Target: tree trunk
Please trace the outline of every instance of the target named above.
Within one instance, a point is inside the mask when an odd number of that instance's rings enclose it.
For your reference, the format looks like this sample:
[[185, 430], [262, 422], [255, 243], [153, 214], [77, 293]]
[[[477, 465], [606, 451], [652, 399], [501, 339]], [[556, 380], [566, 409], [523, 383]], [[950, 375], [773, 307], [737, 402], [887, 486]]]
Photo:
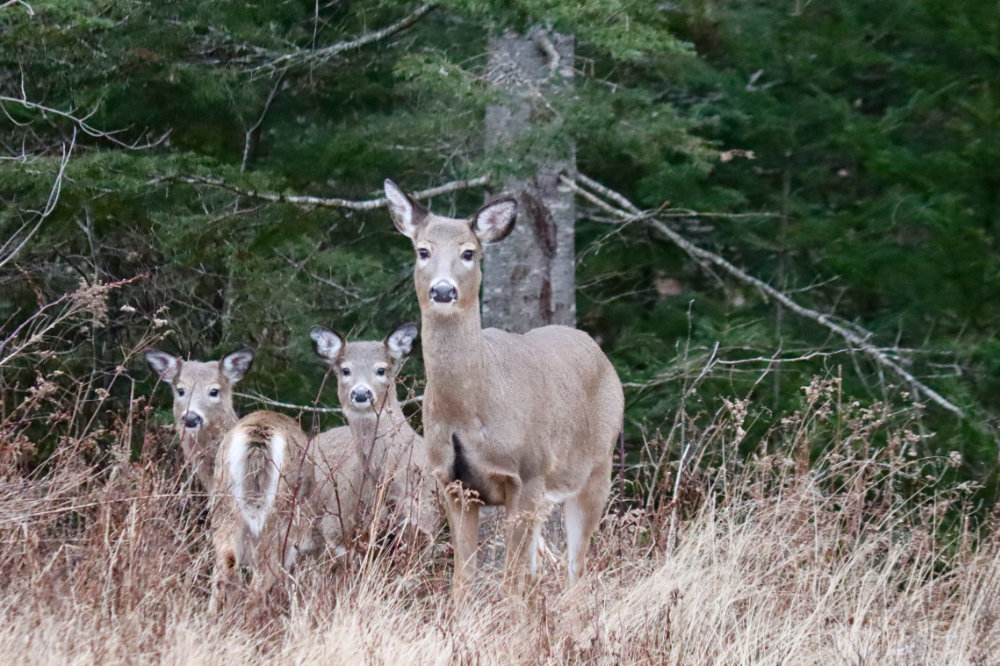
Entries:
[[547, 106], [546, 98], [563, 88], [571, 88], [573, 79], [574, 38], [535, 27], [525, 36], [509, 31], [491, 40], [489, 46], [489, 77], [502, 91], [505, 101], [486, 110], [486, 148], [523, 156], [534, 167], [534, 175], [526, 178], [508, 177], [503, 184], [505, 189], [519, 200], [518, 219], [514, 231], [501, 243], [487, 247], [484, 259], [482, 311], [484, 325], [517, 332], [552, 323], [575, 325], [575, 262], [574, 239], [575, 211], [573, 192], [560, 190], [559, 173], [575, 176], [575, 152], [572, 148], [561, 150], [535, 145], [521, 151], [517, 144], [525, 142], [532, 126], [541, 122], [552, 122], [553, 113]]
[[[505, 152], [534, 166], [533, 175], [527, 178], [509, 177], [503, 183], [504, 191], [516, 197], [519, 203], [516, 227], [503, 242], [486, 247], [483, 270], [482, 324], [518, 333], [547, 324], [575, 325], [575, 250], [574, 241], [575, 213], [574, 193], [559, 187], [560, 173], [576, 178], [575, 149], [560, 150], [534, 143], [525, 150], [521, 147], [534, 125], [555, 120], [545, 98], [573, 85], [574, 38], [536, 27], [523, 36], [510, 31], [490, 40], [488, 69], [491, 82], [501, 90], [505, 101], [486, 110], [486, 150]], [[503, 510], [486, 506], [481, 513], [480, 543], [494, 545], [480, 549], [480, 564], [489, 568], [499, 567], [503, 560], [503, 548], [493, 536], [502, 533]], [[557, 550], [565, 545], [560, 508], [550, 514], [543, 532], [545, 543]]]

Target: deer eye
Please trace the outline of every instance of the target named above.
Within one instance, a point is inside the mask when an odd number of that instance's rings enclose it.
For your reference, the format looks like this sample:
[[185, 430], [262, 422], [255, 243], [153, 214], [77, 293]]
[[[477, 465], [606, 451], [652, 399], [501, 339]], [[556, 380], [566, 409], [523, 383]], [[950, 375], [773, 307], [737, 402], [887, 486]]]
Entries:
[[213, 398], [215, 398], [219, 396], [219, 389], [217, 388], [213, 388], [209, 390], [209, 396]]
[[384, 367], [378, 367], [376, 370], [376, 374], [379, 376], [384, 376], [386, 373], [386, 368]]
[[475, 255], [474, 250], [466, 250], [461, 253], [461, 258], [465, 261], [472, 261]]
[[347, 377], [351, 375], [351, 370], [348, 368], [343, 368], [342, 371], [342, 376]]
[[179, 386], [176, 390], [178, 396], [182, 396], [181, 397], [185, 395], [185, 389]]
[[419, 258], [425, 260], [430, 257], [430, 251], [425, 248], [419, 248], [417, 252]]

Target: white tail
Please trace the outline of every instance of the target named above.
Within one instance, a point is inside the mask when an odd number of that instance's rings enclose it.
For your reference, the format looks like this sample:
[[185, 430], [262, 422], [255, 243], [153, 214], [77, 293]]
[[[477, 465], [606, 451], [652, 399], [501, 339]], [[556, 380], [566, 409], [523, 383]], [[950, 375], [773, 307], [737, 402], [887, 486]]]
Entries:
[[483, 206], [470, 220], [441, 217], [426, 210], [387, 180], [384, 188], [395, 227], [412, 240], [416, 252], [414, 282], [422, 316], [423, 352], [427, 378], [423, 414], [430, 468], [444, 486], [458, 486], [462, 492], [447, 497], [446, 505], [455, 551], [455, 594], [460, 598], [474, 571], [479, 516], [478, 503], [466, 501], [462, 494], [472, 490], [480, 502], [506, 507], [507, 517], [505, 574], [510, 590], [519, 591], [534, 578], [540, 521], [554, 502], [565, 502], [570, 583], [583, 574], [587, 547], [607, 503], [614, 447], [622, 425], [624, 399], [620, 381], [608, 358], [585, 332], [562, 326], [545, 326], [520, 335], [482, 328], [479, 309], [482, 245], [502, 240], [514, 226], [517, 203], [505, 197]]
[[274, 505], [287, 442], [281, 432], [272, 432], [264, 439], [252, 439], [246, 428], [234, 429], [226, 461], [232, 483], [232, 493], [246, 525], [254, 537], [259, 537], [267, 517]]
[[211, 611], [230, 604], [242, 591], [240, 571], [244, 567], [252, 572], [254, 589], [263, 594], [269, 591], [282, 573], [293, 571], [299, 554], [312, 548], [311, 534], [314, 518], [311, 508], [311, 495], [314, 483], [314, 465], [308, 453], [308, 438], [296, 422], [287, 416], [269, 411], [257, 411], [241, 419], [226, 436], [218, 449], [216, 465], [216, 488], [211, 517], [216, 559], [212, 582]]

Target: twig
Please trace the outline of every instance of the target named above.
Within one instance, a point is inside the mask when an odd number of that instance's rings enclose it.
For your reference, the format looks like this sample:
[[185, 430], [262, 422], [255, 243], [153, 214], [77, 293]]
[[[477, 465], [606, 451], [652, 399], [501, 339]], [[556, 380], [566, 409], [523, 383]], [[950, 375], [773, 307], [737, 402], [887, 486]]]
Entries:
[[241, 172], [245, 172], [254, 156], [255, 149], [260, 140], [260, 131], [266, 116], [283, 85], [285, 76], [284, 71], [276, 77], [276, 81], [272, 87], [264, 104], [260, 115], [256, 122], [245, 131], [244, 150], [241, 165]]
[[[258, 394], [242, 393], [237, 392], [233, 395], [259, 403], [303, 412], [316, 413], [343, 413], [342, 408], [336, 407], [329, 407], [307, 406], [273, 400]], [[423, 402], [423, 394], [412, 398], [401, 401], [400, 405], [406, 405]]]
[[619, 193], [615, 193], [585, 176], [578, 176], [578, 180], [597, 192], [618, 203], [620, 207], [616, 207], [580, 187], [577, 182], [561, 175], [560, 180], [579, 195], [622, 220], [631, 220], [638, 217], [645, 218], [651, 226], [695, 259], [717, 266], [735, 278], [758, 289], [796, 314], [817, 323], [838, 335], [873, 359], [879, 366], [890, 370], [912, 386], [916, 392], [923, 392], [931, 401], [962, 419], [966, 418], [964, 411], [923, 383], [869, 341], [874, 335], [868, 331], [861, 335], [833, 321], [830, 316], [803, 306], [767, 283], [738, 268], [722, 257], [696, 246], [661, 221], [640, 211], [633, 203]]
[[280, 56], [269, 63], [252, 67], [249, 71], [258, 71], [265, 68], [289, 68], [295, 66], [326, 61], [345, 51], [356, 49], [377, 41], [384, 39], [412, 25], [438, 5], [434, 3], [426, 3], [404, 18], [386, 27], [363, 35], [357, 38], [337, 43], [317, 50], [302, 50]]
[[684, 464], [692, 444], [688, 441], [679, 461], [674, 483], [673, 492], [671, 502], [672, 505], [667, 540], [667, 553], [673, 553], [677, 542], [677, 532], [679, 497], [679, 490]]
[[12, 6], [23, 6], [26, 10], [29, 16], [34, 16], [35, 14], [34, 10], [27, 2], [23, 2], [23, 0], [9, 0], [6, 2], [0, 3], [0, 11]]
[[[328, 198], [300, 195], [289, 195], [263, 192], [234, 185], [221, 180], [194, 176], [168, 176], [155, 179], [151, 182], [171, 181], [216, 187], [244, 196], [274, 203], [285, 203], [298, 205], [347, 209], [364, 211], [378, 209], [387, 205], [387, 201], [384, 197], [368, 200], [352, 200], [341, 198]], [[425, 199], [465, 189], [487, 185], [492, 177], [488, 174], [471, 179], [454, 181], [414, 193], [412, 196], [417, 199]]]
[[117, 139], [114, 135], [124, 130], [108, 131], [100, 130], [90, 125], [87, 120], [91, 114], [82, 118], [70, 112], [64, 111], [33, 102], [28, 100], [24, 91], [22, 83], [22, 98], [17, 98], [4, 95], [0, 95], [0, 109], [13, 121], [9, 114], [3, 106], [3, 103], [17, 104], [29, 110], [40, 111], [44, 114], [51, 114], [66, 119], [75, 124], [78, 129], [88, 136], [107, 140], [119, 146], [132, 150], [146, 149], [157, 146], [165, 140], [170, 132], [166, 132], [156, 140], [142, 144], [138, 142], [130, 143]]
[[0, 248], [0, 268], [7, 264], [28, 242], [38, 230], [44, 221], [54, 210], [58, 202], [61, 192], [61, 188], [66, 168], [75, 145], [77, 133], [75, 127], [72, 136], [68, 145], [63, 144], [59, 168], [49, 194], [45, 208], [41, 211], [36, 211], [38, 218], [33, 227], [20, 239], [15, 247], [9, 249], [11, 244], [18, 238], [27, 225], [26, 223], [6, 240]]

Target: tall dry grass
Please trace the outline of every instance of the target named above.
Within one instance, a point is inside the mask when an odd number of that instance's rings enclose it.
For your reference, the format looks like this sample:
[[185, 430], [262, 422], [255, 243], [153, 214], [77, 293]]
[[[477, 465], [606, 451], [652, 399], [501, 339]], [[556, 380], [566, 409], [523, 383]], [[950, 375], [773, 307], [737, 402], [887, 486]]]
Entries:
[[[684, 447], [647, 441], [643, 458], [628, 471], [632, 502], [616, 500], [590, 550], [589, 574], [575, 590], [563, 591], [564, 564], [555, 556], [546, 561], [538, 592], [525, 605], [504, 600], [496, 573], [487, 571], [468, 605], [454, 609], [448, 599], [449, 558], [441, 545], [421, 553], [393, 547], [373, 548], [339, 576], [323, 561], [308, 562], [285, 598], [262, 610], [213, 617], [206, 613], [210, 560], [203, 498], [177, 470], [170, 431], [147, 425], [147, 402], [132, 396], [124, 413], [100, 416], [103, 395], [93, 386], [41, 375], [3, 413], [0, 476], [0, 663], [392, 663], [415, 664], [531, 663], [806, 664], [994, 664], [1000, 654], [1000, 550], [991, 524], [975, 530], [966, 517], [971, 488], [942, 482], [953, 460], [919, 456], [922, 433], [911, 410], [895, 411], [884, 405], [842, 404], [835, 380], [818, 381], [806, 388], [802, 409], [777, 420], [748, 457], [736, 453], [747, 446], [747, 402], [733, 399], [717, 413], [684, 421]], [[62, 436], [45, 466], [28, 470], [22, 453], [41, 446], [47, 419]], [[97, 409], [78, 408], [88, 399]]]

